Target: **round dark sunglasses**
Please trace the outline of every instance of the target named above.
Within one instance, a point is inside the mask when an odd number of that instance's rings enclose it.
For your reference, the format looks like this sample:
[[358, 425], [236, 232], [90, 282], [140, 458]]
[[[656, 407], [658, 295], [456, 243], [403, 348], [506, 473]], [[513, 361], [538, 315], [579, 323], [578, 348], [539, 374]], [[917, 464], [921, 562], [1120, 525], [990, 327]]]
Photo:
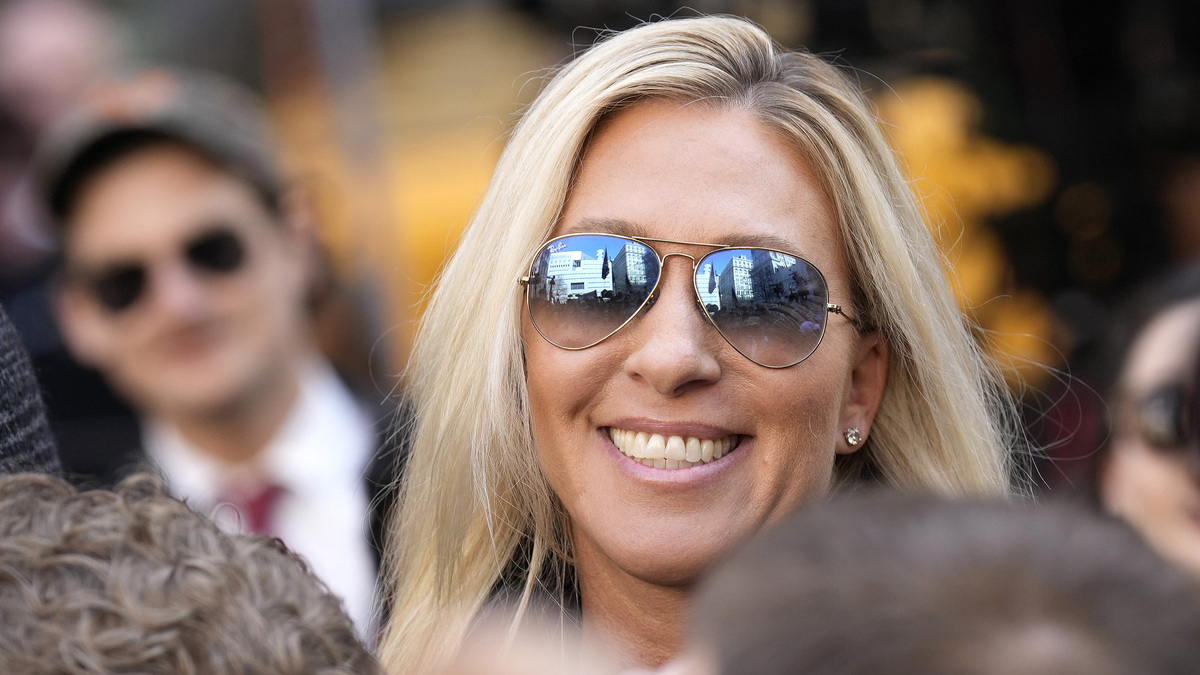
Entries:
[[[87, 288], [104, 308], [113, 313], [121, 312], [133, 306], [144, 296], [149, 282], [149, 273], [147, 264], [140, 262], [128, 262], [110, 265], [94, 272], [76, 272], [71, 275]], [[228, 275], [240, 269], [245, 261], [245, 246], [239, 237], [230, 230], [219, 228], [204, 232], [183, 245], [182, 254], [191, 269], [200, 273], [212, 275]]]
[[[770, 368], [786, 368], [802, 362], [814, 352], [821, 341], [830, 313], [842, 315], [861, 331], [860, 322], [844, 313], [840, 305], [829, 302], [826, 280], [815, 265], [795, 255], [770, 248], [731, 246], [650, 238], [587, 233], [560, 236], [547, 241], [534, 257], [527, 275], [521, 278], [533, 327], [550, 343], [567, 350], [581, 350], [594, 346], [619, 331], [655, 300], [666, 258], [677, 255], [692, 260], [694, 289], [699, 307], [712, 326], [734, 349], [755, 363]], [[698, 258], [684, 253], [657, 254], [651, 243], [704, 247], [716, 249]]]

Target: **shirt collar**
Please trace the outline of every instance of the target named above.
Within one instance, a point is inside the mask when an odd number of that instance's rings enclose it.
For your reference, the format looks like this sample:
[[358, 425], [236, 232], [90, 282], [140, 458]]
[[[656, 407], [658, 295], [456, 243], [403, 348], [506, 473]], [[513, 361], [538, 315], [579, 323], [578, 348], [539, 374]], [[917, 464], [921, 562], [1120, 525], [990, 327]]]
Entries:
[[226, 482], [255, 479], [275, 483], [293, 493], [301, 494], [328, 489], [331, 483], [358, 485], [377, 441], [371, 420], [328, 363], [320, 362], [304, 370], [296, 403], [262, 452], [252, 461], [240, 464], [230, 464], [212, 457], [193, 445], [172, 425], [163, 420], [151, 419], [144, 424], [143, 441], [148, 457], [161, 469], [173, 493], [202, 507], [214, 505]]

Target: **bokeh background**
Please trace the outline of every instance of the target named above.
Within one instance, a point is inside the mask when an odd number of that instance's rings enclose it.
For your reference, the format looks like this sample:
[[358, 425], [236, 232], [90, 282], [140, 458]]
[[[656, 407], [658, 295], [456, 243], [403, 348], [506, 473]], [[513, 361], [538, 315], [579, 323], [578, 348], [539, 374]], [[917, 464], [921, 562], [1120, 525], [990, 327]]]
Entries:
[[[71, 99], [101, 78], [156, 65], [208, 68], [239, 79], [266, 96], [290, 172], [312, 198], [329, 258], [329, 282], [345, 301], [330, 303], [322, 317], [326, 348], [339, 364], [387, 392], [403, 365], [426, 290], [479, 202], [508, 131], [551, 71], [605, 32], [661, 17], [720, 12], [748, 16], [788, 46], [809, 48], [845, 66], [873, 99], [926, 207], [963, 309], [977, 321], [981, 343], [1005, 364], [1007, 381], [1024, 400], [1031, 435], [1043, 456], [1036, 466], [1044, 490], [1069, 490], [1087, 482], [1091, 456], [1104, 439], [1107, 411], [1095, 392], [1106, 377], [1105, 347], [1117, 307], [1134, 285], [1200, 255], [1200, 4], [1190, 0], [540, 0], [0, 0], [0, 300], [19, 309], [52, 250], [22, 194], [26, 166], [37, 137]], [[24, 327], [35, 354], [55, 346], [54, 329], [27, 313]]]

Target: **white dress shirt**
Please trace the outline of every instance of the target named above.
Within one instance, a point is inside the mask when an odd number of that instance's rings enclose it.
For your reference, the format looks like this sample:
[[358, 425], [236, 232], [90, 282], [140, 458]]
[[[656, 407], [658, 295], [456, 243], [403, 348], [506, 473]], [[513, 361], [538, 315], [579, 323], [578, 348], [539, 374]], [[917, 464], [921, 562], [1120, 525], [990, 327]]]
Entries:
[[297, 402], [253, 466], [231, 466], [196, 449], [174, 427], [160, 421], [149, 421], [143, 427], [143, 441], [148, 458], [161, 469], [171, 492], [230, 531], [237, 532], [242, 521], [235, 507], [220, 500], [230, 484], [252, 479], [276, 484], [284, 489], [271, 518], [272, 533], [308, 562], [313, 572], [343, 601], [361, 636], [367, 639], [377, 627], [374, 614], [376, 568], [369, 540], [369, 499], [363, 474], [378, 442], [370, 419], [329, 365], [324, 362], [307, 370], [303, 377]]

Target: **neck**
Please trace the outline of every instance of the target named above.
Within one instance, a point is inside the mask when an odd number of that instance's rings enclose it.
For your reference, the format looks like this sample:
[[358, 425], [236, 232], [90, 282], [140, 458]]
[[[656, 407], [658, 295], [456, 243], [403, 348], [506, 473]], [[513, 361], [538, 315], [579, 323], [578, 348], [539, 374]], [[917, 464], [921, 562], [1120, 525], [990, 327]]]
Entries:
[[690, 588], [685, 586], [665, 586], [639, 579], [620, 569], [602, 553], [584, 544], [576, 547], [577, 572], [584, 614], [583, 631], [588, 639], [609, 648], [628, 666], [638, 668], [657, 668], [676, 656], [683, 645]]
[[252, 393], [221, 406], [196, 413], [172, 415], [166, 418], [187, 441], [206, 454], [228, 464], [244, 464], [256, 460], [285, 422], [300, 396], [300, 373], [290, 372], [277, 381], [270, 383]]

